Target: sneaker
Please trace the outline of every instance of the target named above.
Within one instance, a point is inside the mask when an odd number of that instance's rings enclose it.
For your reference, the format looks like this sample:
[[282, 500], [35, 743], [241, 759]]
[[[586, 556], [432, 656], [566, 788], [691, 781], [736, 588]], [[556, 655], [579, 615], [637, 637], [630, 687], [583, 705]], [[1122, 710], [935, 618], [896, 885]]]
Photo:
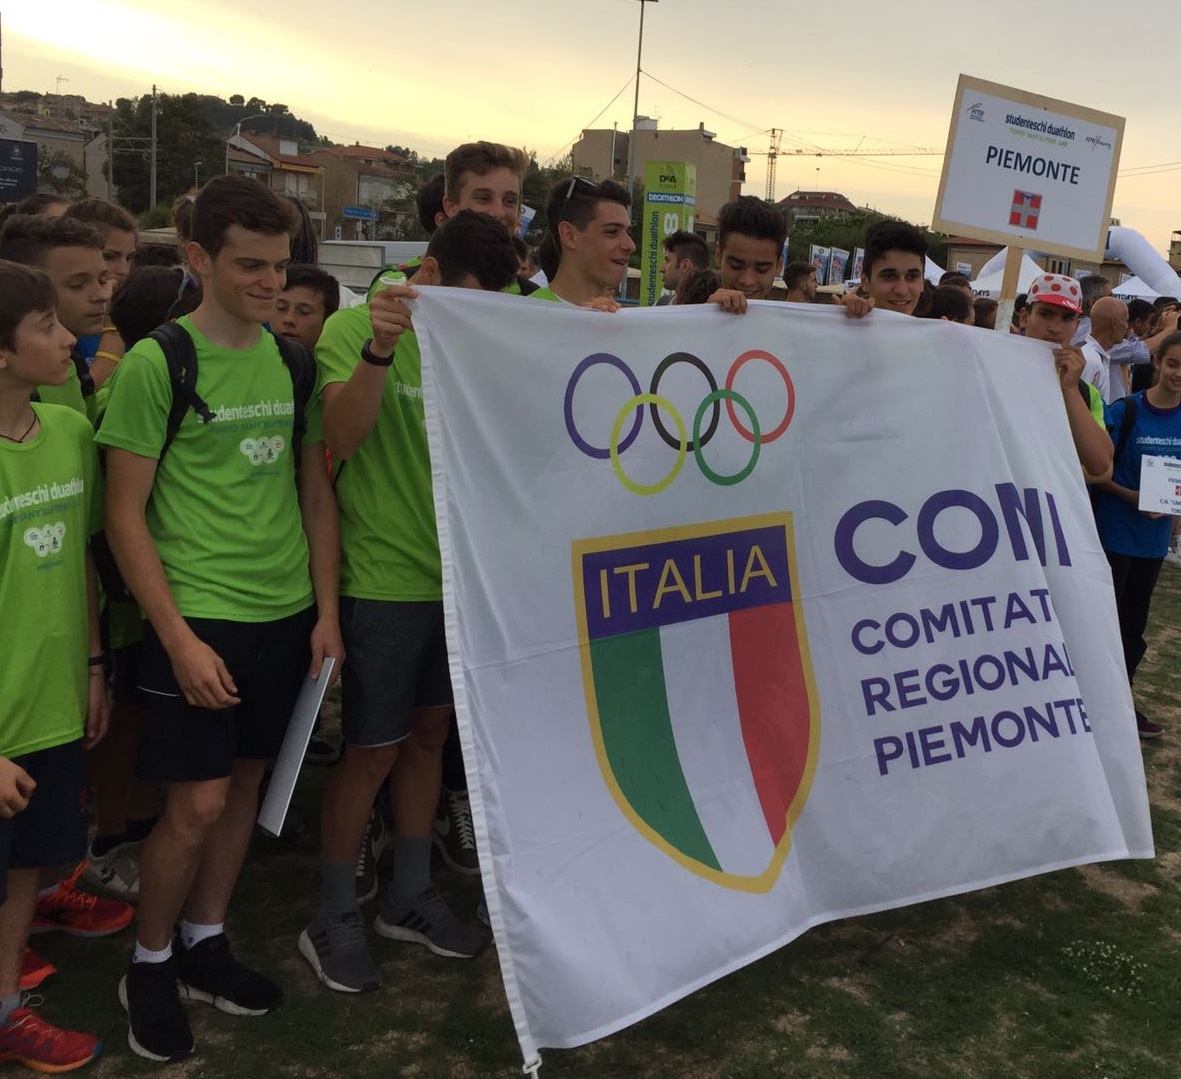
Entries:
[[173, 949], [177, 962], [179, 992], [183, 997], [208, 1003], [228, 1014], [243, 1016], [262, 1016], [282, 1002], [282, 991], [272, 980], [247, 968], [233, 957], [225, 933], [204, 939], [191, 949], [185, 949], [178, 935], [174, 942]]
[[55, 965], [29, 948], [25, 948], [23, 955], [19, 979], [19, 989], [23, 992], [28, 992], [38, 987], [48, 978], [56, 973]]
[[469, 876], [478, 876], [480, 872], [468, 791], [452, 791], [442, 788], [434, 825], [433, 836], [434, 844], [439, 850], [445, 864], [455, 872]]
[[16, 1061], [35, 1071], [50, 1073], [64, 1072], [82, 1067], [94, 1059], [101, 1051], [101, 1042], [93, 1035], [64, 1029], [48, 1023], [25, 1006], [11, 1011], [8, 1021], [0, 1026], [0, 1061]]
[[128, 1044], [135, 1053], [144, 1058], [159, 1062], [174, 1062], [189, 1056], [194, 1048], [194, 1040], [179, 997], [175, 956], [160, 963], [131, 963], [118, 988], [119, 1001], [128, 1015]]
[[59, 882], [50, 893], [38, 897], [30, 932], [34, 934], [53, 931], [63, 931], [73, 936], [93, 938], [111, 935], [126, 927], [134, 916], [134, 907], [121, 900], [100, 897], [78, 889], [77, 882], [87, 863], [83, 860], [69, 877]]
[[1150, 740], [1160, 737], [1163, 733], [1163, 726], [1148, 719], [1144, 714], [1137, 710], [1135, 713], [1138, 733], [1141, 740]]
[[350, 911], [323, 923], [317, 918], [300, 935], [298, 943], [299, 951], [309, 963], [325, 986], [339, 992], [356, 993], [373, 991], [380, 987], [382, 980], [380, 971], [369, 954], [366, 944], [364, 923], [359, 911]]
[[407, 909], [387, 915], [385, 909], [376, 919], [373, 930], [384, 938], [423, 944], [436, 955], [453, 958], [473, 958], [485, 948], [486, 941], [479, 933], [462, 922], [453, 914], [436, 888], [432, 887], [419, 894]]
[[390, 840], [389, 831], [381, 814], [374, 810], [370, 815], [356, 868], [356, 895], [358, 902], [363, 904], [376, 897], [378, 889], [378, 863]]
[[107, 895], [129, 902], [138, 901], [139, 879], [139, 844], [124, 843], [113, 848], [104, 855], [95, 856], [92, 845], [87, 852], [86, 863], [80, 879], [87, 884]]
[[342, 757], [342, 746], [322, 734], [313, 734], [309, 741], [304, 757], [305, 763], [316, 765], [329, 766], [337, 764]]

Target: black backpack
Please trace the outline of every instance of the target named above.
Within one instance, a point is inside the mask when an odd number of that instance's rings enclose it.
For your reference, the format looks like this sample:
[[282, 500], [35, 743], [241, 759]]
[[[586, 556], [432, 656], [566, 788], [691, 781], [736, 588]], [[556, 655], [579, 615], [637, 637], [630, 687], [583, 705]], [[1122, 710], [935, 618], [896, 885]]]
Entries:
[[[209, 423], [216, 417], [197, 392], [197, 355], [192, 338], [178, 322], [167, 322], [153, 330], [149, 337], [159, 345], [164, 355], [172, 391], [172, 403], [167, 420], [165, 437], [159, 455], [161, 461], [180, 428], [189, 409], [195, 411], [202, 422]], [[315, 383], [315, 363], [304, 346], [272, 332], [272, 336], [292, 380], [294, 405], [292, 442], [293, 458], [297, 474], [299, 469], [302, 438], [306, 431], [306, 408], [311, 399]]]
[[[209, 423], [216, 417], [197, 391], [198, 368], [196, 350], [192, 337], [177, 322], [167, 322], [156, 328], [149, 336], [161, 348], [168, 370], [172, 399], [158, 461], [162, 461], [179, 430], [189, 409], [195, 411], [202, 422]], [[305, 346], [271, 332], [292, 381], [294, 405], [292, 439], [293, 460], [297, 478], [299, 474], [302, 440], [306, 430], [306, 409], [314, 390], [316, 377], [314, 361]], [[135, 602], [122, 578], [104, 533], [100, 532], [92, 537], [91, 545], [96, 567], [104, 592], [110, 601]]]

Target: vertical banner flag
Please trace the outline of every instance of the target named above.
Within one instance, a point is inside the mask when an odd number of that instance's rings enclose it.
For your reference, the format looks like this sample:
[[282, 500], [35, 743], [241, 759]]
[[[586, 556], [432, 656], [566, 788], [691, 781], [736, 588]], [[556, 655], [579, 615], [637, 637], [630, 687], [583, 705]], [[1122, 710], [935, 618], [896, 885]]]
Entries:
[[34, 193], [37, 188], [37, 146], [36, 142], [8, 139], [0, 139], [0, 202], [16, 202]]
[[832, 246], [828, 274], [828, 285], [843, 284], [849, 257], [849, 251]]
[[520, 206], [518, 233], [519, 237], [524, 238], [529, 230], [536, 215], [536, 208], [523, 204]]
[[849, 279], [860, 281], [862, 277], [865, 250], [861, 247], [857, 247], [853, 253], [852, 266]]
[[526, 1063], [536, 1065], [540, 1047], [572, 1047], [615, 1032], [827, 921], [968, 891], [1071, 865], [1153, 854], [1144, 777], [1106, 559], [1098, 543], [1049, 345], [880, 311], [853, 323], [837, 308], [754, 302], [738, 317], [708, 305], [607, 313], [495, 294], [423, 287], [411, 306], [421, 348], [451, 670], [487, 898], [510, 1009]]
[[810, 261], [815, 270], [817, 285], [823, 285], [827, 283], [827, 276], [831, 253], [831, 248], [813, 244], [810, 251]]
[[660, 269], [663, 258], [663, 240], [680, 229], [693, 231], [695, 215], [696, 165], [680, 162], [647, 161], [644, 168], [644, 210], [641, 225], [641, 267], [639, 302], [642, 306], [653, 306], [663, 287]]

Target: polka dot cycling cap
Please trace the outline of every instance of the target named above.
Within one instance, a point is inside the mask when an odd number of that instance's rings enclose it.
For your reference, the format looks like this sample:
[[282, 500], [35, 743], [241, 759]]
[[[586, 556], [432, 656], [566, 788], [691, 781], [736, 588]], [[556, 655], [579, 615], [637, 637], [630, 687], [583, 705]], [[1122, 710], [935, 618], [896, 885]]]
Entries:
[[1048, 303], [1062, 306], [1078, 314], [1082, 313], [1081, 301], [1082, 297], [1080, 284], [1073, 278], [1062, 274], [1052, 273], [1044, 273], [1035, 278], [1028, 291], [1027, 302], [1031, 305], [1035, 303]]

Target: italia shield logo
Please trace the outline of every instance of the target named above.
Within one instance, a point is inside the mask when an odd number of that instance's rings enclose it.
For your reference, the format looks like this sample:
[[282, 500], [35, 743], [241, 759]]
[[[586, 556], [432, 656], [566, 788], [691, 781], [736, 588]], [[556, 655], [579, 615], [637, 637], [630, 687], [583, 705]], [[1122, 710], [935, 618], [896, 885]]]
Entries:
[[585, 697], [598, 763], [608, 787], [626, 817], [646, 838], [690, 871], [732, 889], [763, 893], [774, 885], [790, 847], [792, 826], [803, 807], [812, 780], [818, 746], [818, 711], [796, 578], [789, 512], [577, 541], [572, 545], [573, 579]]

